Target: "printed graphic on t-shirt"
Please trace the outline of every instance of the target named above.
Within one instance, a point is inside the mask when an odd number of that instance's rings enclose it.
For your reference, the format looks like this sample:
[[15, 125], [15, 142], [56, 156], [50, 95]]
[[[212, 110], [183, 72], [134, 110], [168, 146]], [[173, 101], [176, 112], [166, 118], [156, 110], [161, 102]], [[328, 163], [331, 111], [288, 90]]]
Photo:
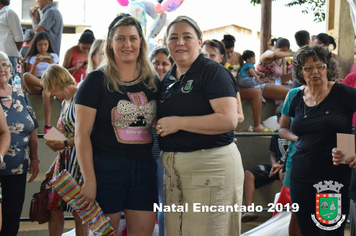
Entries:
[[282, 155], [281, 158], [280, 158], [282, 162], [285, 162], [286, 154], [287, 148], [288, 150], [289, 141], [285, 139], [279, 138], [278, 137], [278, 141], [279, 151], [280, 151]]
[[112, 123], [118, 142], [128, 144], [146, 144], [152, 142], [151, 125], [156, 116], [157, 104], [155, 100], [148, 102], [147, 98], [144, 92], [139, 92], [135, 93], [126, 93], [131, 101], [125, 100], [120, 100], [117, 104], [117, 106], [112, 109]]

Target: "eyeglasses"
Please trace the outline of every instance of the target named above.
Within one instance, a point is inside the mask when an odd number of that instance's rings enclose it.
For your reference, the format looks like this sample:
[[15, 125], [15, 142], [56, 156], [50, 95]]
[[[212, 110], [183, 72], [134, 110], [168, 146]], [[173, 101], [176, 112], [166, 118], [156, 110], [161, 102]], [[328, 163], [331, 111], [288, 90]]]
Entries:
[[315, 67], [318, 71], [324, 71], [327, 67], [327, 65], [325, 64], [321, 64], [319, 65], [315, 66], [317, 67], [311, 66], [304, 67], [302, 68], [304, 72], [309, 73], [313, 71], [314, 71]]
[[166, 101], [170, 96], [171, 95], [173, 90], [172, 88], [176, 86], [176, 85], [181, 83], [177, 83], [180, 81], [178, 81], [177, 81], [173, 83], [168, 86], [167, 87], [165, 91], [166, 92], [162, 92], [160, 98], [160, 102], [162, 103]]
[[9, 65], [11, 64], [4, 63], [0, 64], [1, 67], [5, 69], [7, 69], [11, 66]]

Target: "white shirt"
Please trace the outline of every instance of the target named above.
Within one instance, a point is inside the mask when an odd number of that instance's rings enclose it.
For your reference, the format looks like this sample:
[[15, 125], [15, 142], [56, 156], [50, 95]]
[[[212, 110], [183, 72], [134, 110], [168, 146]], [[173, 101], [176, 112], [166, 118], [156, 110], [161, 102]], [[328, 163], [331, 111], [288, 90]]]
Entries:
[[23, 37], [21, 25], [20, 20], [17, 14], [11, 9], [7, 6], [4, 6], [0, 11], [0, 51], [2, 51], [6, 53], [9, 57], [19, 57], [19, 52], [16, 45], [16, 42], [23, 42]]
[[[47, 68], [50, 64], [47, 62], [39, 62], [37, 65], [36, 77], [41, 78], [41, 77], [43, 73]], [[59, 58], [57, 54], [53, 53], [50, 54], [53, 56], [54, 63], [58, 63], [59, 62]], [[35, 61], [35, 56], [32, 56], [29, 61], [29, 64], [33, 65]]]

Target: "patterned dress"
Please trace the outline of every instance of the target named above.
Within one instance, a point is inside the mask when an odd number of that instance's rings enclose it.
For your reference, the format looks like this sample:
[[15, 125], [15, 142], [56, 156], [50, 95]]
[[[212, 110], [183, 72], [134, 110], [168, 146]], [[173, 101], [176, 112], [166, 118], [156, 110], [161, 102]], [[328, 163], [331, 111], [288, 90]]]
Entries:
[[256, 67], [256, 70], [261, 73], [264, 73], [267, 81], [267, 82], [264, 83], [269, 83], [274, 84], [276, 79], [280, 77], [283, 73], [283, 59], [280, 65], [277, 64], [275, 60], [271, 61], [273, 62], [267, 63], [263, 63], [260, 61]]
[[[82, 176], [76, 156], [76, 147], [74, 146], [67, 150], [60, 151], [58, 155], [56, 160], [54, 172], [53, 177], [57, 176], [63, 169], [66, 169], [81, 186], [83, 183]], [[74, 139], [75, 119], [75, 115], [74, 102], [72, 98], [68, 105], [64, 99], [62, 105], [62, 109], [57, 125], [58, 130], [68, 139]], [[54, 192], [50, 195], [49, 209], [54, 211], [59, 210], [63, 211], [72, 212], [73, 211], [71, 207], [67, 206], [65, 202], [59, 198], [58, 194]]]
[[38, 127], [38, 123], [30, 103], [27, 97], [24, 93], [22, 89], [17, 89], [13, 87], [11, 96], [1, 97], [0, 98], [1, 101], [7, 101], [12, 100], [12, 104], [10, 108], [7, 107], [1, 102], [5, 115], [8, 127], [10, 131], [11, 135], [11, 143], [9, 149], [7, 153], [4, 157], [4, 161], [0, 165], [0, 176], [11, 175], [15, 175], [24, 174], [28, 172], [29, 166], [29, 159], [30, 151], [29, 147], [30, 137], [31, 133]]

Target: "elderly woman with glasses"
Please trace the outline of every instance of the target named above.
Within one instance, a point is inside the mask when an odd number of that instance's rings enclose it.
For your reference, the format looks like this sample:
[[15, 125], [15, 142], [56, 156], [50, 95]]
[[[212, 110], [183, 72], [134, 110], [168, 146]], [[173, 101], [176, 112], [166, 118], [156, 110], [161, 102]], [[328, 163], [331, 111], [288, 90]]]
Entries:
[[299, 210], [296, 214], [298, 224], [302, 235], [344, 235], [344, 230], [349, 209], [348, 189], [350, 181], [350, 168], [346, 165], [333, 166], [331, 151], [336, 145], [336, 139], [337, 133], [352, 133], [352, 116], [356, 108], [356, 89], [332, 81], [337, 77], [337, 68], [336, 63], [328, 49], [318, 45], [312, 46], [305, 46], [299, 50], [293, 61], [293, 77], [297, 79], [299, 83], [306, 85], [304, 89], [299, 90], [290, 103], [289, 115], [293, 118], [290, 130], [290, 119], [282, 115], [279, 132], [281, 136], [290, 140], [295, 140], [295, 152], [292, 158], [292, 163], [290, 178], [290, 190], [292, 202], [299, 204]]
[[4, 158], [0, 157], [0, 181], [2, 189], [2, 204], [3, 226], [0, 235], [17, 235], [19, 227], [19, 223], [25, 196], [26, 180], [28, 171], [32, 175], [29, 180], [30, 183], [35, 179], [39, 171], [39, 164], [37, 134], [38, 123], [30, 103], [26, 95], [22, 89], [17, 89], [8, 84], [10, 78], [11, 64], [8, 56], [4, 53], [0, 51], [0, 98], [2, 109], [4, 110], [7, 124], [11, 134], [11, 143]]

